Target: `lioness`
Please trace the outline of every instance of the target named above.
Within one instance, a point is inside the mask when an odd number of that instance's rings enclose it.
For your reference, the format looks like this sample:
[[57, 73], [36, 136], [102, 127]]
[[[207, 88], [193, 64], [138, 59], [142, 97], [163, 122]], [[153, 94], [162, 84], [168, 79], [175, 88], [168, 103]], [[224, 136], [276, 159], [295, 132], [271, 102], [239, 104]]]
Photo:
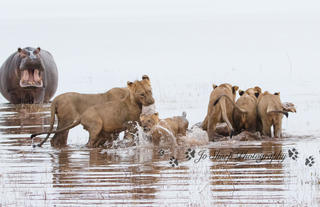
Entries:
[[284, 114], [287, 118], [288, 116], [288, 112], [284, 110], [280, 98], [280, 93], [278, 93], [272, 94], [266, 91], [267, 92], [265, 92], [259, 96], [257, 103], [257, 109], [258, 117], [262, 125], [261, 133], [263, 135], [271, 137], [271, 126], [273, 126], [274, 137], [282, 137], [282, 119]]
[[[216, 132], [216, 127], [217, 123], [222, 122], [226, 122], [229, 130], [230, 137], [232, 137], [234, 130], [232, 126], [233, 120], [232, 116], [234, 107], [237, 107], [235, 104], [236, 91], [238, 90], [238, 86], [233, 86], [229, 84], [225, 83], [218, 86], [213, 85], [213, 90], [210, 95], [210, 98], [208, 106], [207, 114], [204, 121], [202, 123], [202, 128], [207, 131], [209, 139], [212, 140], [218, 136]], [[244, 114], [246, 112], [238, 107], [240, 111], [243, 111]]]
[[[131, 119], [131, 121], [139, 120], [139, 116], [141, 112], [142, 106], [147, 106], [154, 103], [150, 80], [148, 76], [144, 75], [141, 81], [130, 82], [128, 81], [126, 88], [113, 88], [105, 93], [97, 94], [83, 94], [71, 92], [72, 93], [67, 93], [57, 96], [53, 101], [51, 105], [51, 120], [49, 132], [45, 140], [49, 137], [53, 128], [55, 118], [55, 114], [57, 114], [58, 120], [57, 132], [51, 140], [51, 145], [55, 147], [64, 147], [67, 143], [68, 132], [71, 124], [81, 123], [86, 119], [81, 119], [83, 113], [86, 112], [85, 117], [90, 117], [89, 112], [93, 112], [91, 118], [95, 119], [95, 112], [105, 110], [99, 108], [100, 107], [107, 107], [116, 108], [120, 110], [118, 106], [112, 106], [121, 104], [123, 105], [129, 101], [128, 99], [130, 96], [130, 104], [135, 106], [133, 107], [129, 107], [125, 112], [121, 111], [121, 115], [125, 116], [126, 112]], [[114, 110], [111, 117], [110, 113], [107, 118], [114, 119], [120, 116], [120, 112]], [[109, 102], [110, 101], [114, 101], [105, 105], [99, 105], [98, 108], [87, 109], [95, 105]], [[107, 108], [104, 113], [109, 113]], [[123, 120], [125, 118], [119, 118], [119, 120]], [[119, 128], [120, 121], [117, 126]], [[43, 142], [39, 144], [41, 146]], [[83, 123], [85, 125], [88, 123]]]
[[141, 125], [145, 132], [149, 133], [151, 137], [153, 143], [159, 145], [161, 138], [164, 138], [166, 143], [170, 143], [170, 139], [175, 146], [177, 145], [177, 141], [176, 139], [181, 136], [185, 136], [186, 135], [186, 131], [188, 127], [189, 122], [186, 118], [186, 114], [187, 113], [183, 112], [182, 116], [175, 116], [171, 118], [162, 119], [159, 119], [159, 117], [158, 113], [156, 113], [149, 115], [141, 114], [140, 119]]
[[247, 89], [246, 91], [239, 90], [239, 92], [240, 98], [236, 101], [236, 105], [246, 111], [246, 113], [241, 112], [241, 111], [236, 108], [234, 108], [233, 114], [233, 118], [235, 130], [238, 134], [242, 131], [240, 130], [245, 130], [253, 132], [255, 132], [257, 128], [257, 99], [261, 93], [261, 88], [256, 86], [257, 87]]
[[[248, 94], [256, 97], [257, 99], [262, 92], [261, 88], [257, 86], [253, 87], [255, 88], [250, 88], [245, 91], [244, 92]], [[239, 91], [239, 96], [241, 92], [242, 91]]]

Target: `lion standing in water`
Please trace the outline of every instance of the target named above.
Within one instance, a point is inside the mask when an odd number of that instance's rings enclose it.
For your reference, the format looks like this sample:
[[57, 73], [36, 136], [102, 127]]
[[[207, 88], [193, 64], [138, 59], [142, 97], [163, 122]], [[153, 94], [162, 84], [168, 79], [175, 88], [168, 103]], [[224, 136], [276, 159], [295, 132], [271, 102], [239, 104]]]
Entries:
[[[128, 108], [128, 112], [132, 112], [138, 114], [134, 121], [138, 121], [143, 106], [147, 106], [154, 103], [150, 80], [148, 76], [144, 75], [141, 81], [128, 82], [128, 87], [122, 88], [113, 88], [105, 93], [97, 94], [86, 94], [74, 93], [74, 92], [62, 94], [56, 97], [51, 104], [51, 120], [49, 132], [43, 133], [33, 134], [32, 137], [41, 134], [47, 134], [46, 141], [52, 132], [56, 113], [58, 120], [58, 124], [56, 132], [51, 141], [51, 145], [55, 147], [62, 147], [66, 146], [69, 129], [73, 127], [76, 123], [80, 124], [85, 120], [82, 116], [86, 111], [85, 116], [88, 116], [90, 112], [95, 111], [92, 107], [99, 104], [103, 107], [101, 104], [112, 101], [111, 103], [108, 103], [108, 107], [115, 105], [119, 108], [120, 103], [125, 100], [130, 105], [135, 105], [138, 107]], [[116, 112], [108, 115], [110, 119], [117, 119], [119, 115]], [[89, 140], [88, 146], [96, 146], [98, 143], [92, 144], [91, 145]], [[94, 114], [102, 109], [98, 108]], [[92, 119], [99, 118], [91, 116]], [[41, 146], [43, 142], [39, 145]]]
[[257, 86], [253, 88], [250, 88], [245, 91], [240, 90], [239, 92], [240, 98], [236, 101], [236, 105], [246, 111], [246, 113], [244, 113], [240, 111], [236, 108], [234, 108], [233, 115], [234, 126], [236, 131], [236, 133], [240, 133], [243, 130], [254, 132], [257, 130], [257, 121], [258, 123], [257, 116], [257, 100], [261, 93], [261, 88]]
[[280, 92], [272, 94], [266, 91], [267, 92], [265, 92], [259, 96], [257, 106], [257, 111], [259, 119], [262, 125], [262, 127], [261, 131], [263, 135], [271, 137], [272, 136], [271, 132], [271, 128], [273, 125], [273, 133], [274, 137], [281, 138], [282, 136], [282, 119], [284, 114], [287, 118], [288, 116], [288, 112], [281, 102], [280, 97]]
[[187, 119], [186, 118], [186, 112], [183, 112], [182, 116], [176, 116], [164, 119], [160, 119], [158, 112], [148, 115], [143, 114], [140, 116], [141, 126], [144, 130], [146, 132], [151, 136], [151, 141], [157, 145], [162, 141], [166, 142], [164, 143], [169, 143], [175, 146], [177, 146], [177, 138], [178, 138], [182, 136], [186, 136], [186, 132], [188, 128], [189, 123]]
[[233, 86], [230, 84], [225, 83], [218, 86], [213, 85], [213, 91], [211, 92], [208, 107], [207, 114], [202, 124], [202, 129], [206, 130], [208, 134], [209, 140], [214, 140], [214, 138], [219, 136], [216, 131], [216, 127], [217, 123], [225, 122], [227, 124], [228, 130], [231, 138], [234, 132], [233, 125], [233, 116], [232, 118], [234, 108], [237, 108], [244, 113], [246, 112], [235, 104], [236, 91], [240, 88], [237, 86]]

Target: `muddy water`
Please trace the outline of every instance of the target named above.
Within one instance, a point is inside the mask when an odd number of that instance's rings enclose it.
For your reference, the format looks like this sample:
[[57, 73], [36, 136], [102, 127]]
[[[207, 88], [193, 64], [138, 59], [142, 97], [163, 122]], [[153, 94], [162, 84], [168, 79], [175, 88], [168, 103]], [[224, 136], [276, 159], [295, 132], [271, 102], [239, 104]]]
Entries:
[[[114, 205], [127, 206], [255, 206], [316, 206], [320, 204], [320, 172], [319, 139], [315, 136], [290, 137], [273, 141], [245, 142], [228, 141], [212, 143], [206, 146], [190, 148], [188, 161], [184, 152], [188, 152], [188, 147], [181, 147], [177, 149], [156, 148], [149, 144], [144, 143], [135, 147], [115, 149], [91, 149], [84, 147], [87, 134], [81, 134], [81, 141], [76, 133], [71, 133], [69, 139], [69, 146], [63, 149], [54, 149], [47, 143], [41, 148], [31, 148], [32, 143], [29, 137], [31, 133], [42, 131], [48, 129], [49, 119], [49, 105], [40, 106], [0, 104], [0, 172], [1, 206], [110, 206]], [[306, 166], [306, 158], [312, 155], [314, 159], [312, 166]], [[175, 158], [169, 164], [171, 156]], [[79, 133], [83, 130], [78, 127]], [[289, 155], [288, 150], [294, 153]]]

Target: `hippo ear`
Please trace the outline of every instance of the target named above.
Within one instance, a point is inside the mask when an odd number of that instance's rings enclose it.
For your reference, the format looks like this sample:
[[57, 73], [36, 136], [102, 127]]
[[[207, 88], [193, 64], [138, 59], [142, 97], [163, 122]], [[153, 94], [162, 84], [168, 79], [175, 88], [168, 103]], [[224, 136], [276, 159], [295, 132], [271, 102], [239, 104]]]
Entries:
[[238, 86], [234, 86], [232, 87], [232, 91], [235, 95], [236, 91], [240, 88]]
[[280, 95], [280, 92], [275, 92], [274, 95]]
[[39, 46], [35, 51], [34, 49], [34, 54], [39, 54], [41, 49], [40, 48]]
[[132, 87], [133, 86], [133, 82], [127, 81], [127, 85], [128, 87]]
[[146, 80], [150, 81], [149, 77], [147, 75], [143, 75], [142, 78], [142, 80]]
[[213, 89], [214, 89], [218, 86], [215, 84], [212, 85]]
[[243, 90], [239, 90], [239, 94], [241, 97], [244, 93], [244, 91]]
[[20, 58], [23, 58], [27, 56], [23, 49], [19, 48], [17, 49], [19, 50], [17, 50]]

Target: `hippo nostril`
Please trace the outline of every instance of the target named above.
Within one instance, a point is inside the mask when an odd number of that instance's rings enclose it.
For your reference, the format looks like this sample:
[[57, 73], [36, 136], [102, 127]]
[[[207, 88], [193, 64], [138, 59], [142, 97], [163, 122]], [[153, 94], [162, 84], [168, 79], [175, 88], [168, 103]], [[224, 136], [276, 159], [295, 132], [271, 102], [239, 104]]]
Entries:
[[29, 57], [33, 60], [37, 59], [38, 57], [36, 55], [32, 55]]

